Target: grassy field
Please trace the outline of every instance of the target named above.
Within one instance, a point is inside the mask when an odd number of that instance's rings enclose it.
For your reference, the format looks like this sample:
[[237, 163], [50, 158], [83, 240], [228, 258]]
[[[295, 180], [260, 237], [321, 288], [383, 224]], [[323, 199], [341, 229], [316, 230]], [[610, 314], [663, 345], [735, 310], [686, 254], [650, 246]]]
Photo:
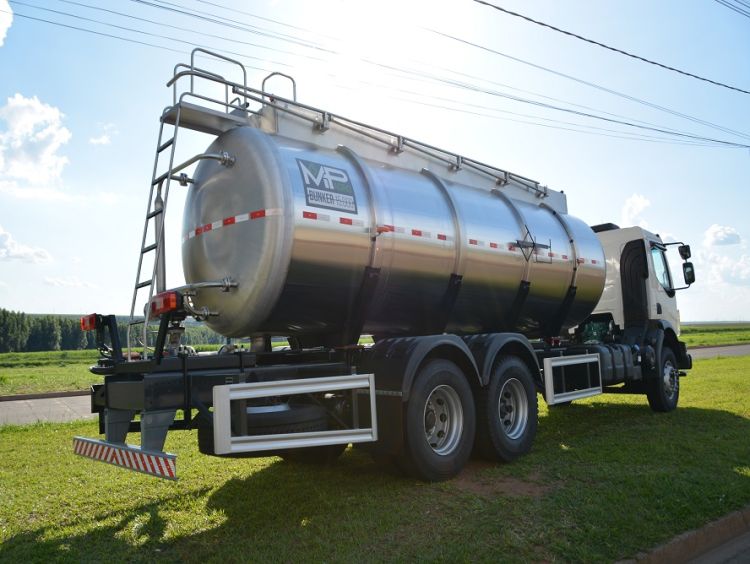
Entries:
[[[0, 354], [0, 396], [86, 389], [92, 384], [102, 382], [103, 378], [92, 375], [87, 368], [96, 362], [98, 352], [91, 350], [69, 351]], [[750, 324], [698, 324], [683, 326], [682, 338], [690, 347], [710, 345], [722, 345], [742, 343], [750, 343]], [[199, 351], [216, 351], [221, 345], [200, 345], [195, 347]], [[371, 337], [362, 337], [360, 344], [368, 344], [372, 342]]]
[[682, 326], [682, 330], [681, 339], [687, 343], [688, 347], [725, 345], [743, 343], [750, 343], [750, 323], [728, 323], [726, 324], [687, 324]]
[[643, 396], [601, 396], [540, 414], [539, 434], [531, 454], [510, 465], [474, 462], [456, 479], [441, 484], [425, 484], [404, 478], [352, 448], [331, 468], [313, 468], [285, 463], [276, 458], [222, 460], [198, 455], [194, 432], [174, 432], [168, 438], [167, 449], [178, 454], [179, 483], [167, 482], [76, 457], [71, 451], [72, 435], [97, 436], [94, 422], [0, 428], [0, 561], [267, 561], [481, 560], [486, 561], [611, 561], [630, 556], [750, 503], [750, 359], [741, 357], [696, 361], [694, 370], [682, 382], [680, 409], [668, 414], [651, 413]]

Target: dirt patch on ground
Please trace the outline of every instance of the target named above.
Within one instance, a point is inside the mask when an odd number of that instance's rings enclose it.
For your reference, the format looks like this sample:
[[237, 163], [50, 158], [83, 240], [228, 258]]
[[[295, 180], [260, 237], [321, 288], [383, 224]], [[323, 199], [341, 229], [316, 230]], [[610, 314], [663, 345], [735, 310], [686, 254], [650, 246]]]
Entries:
[[523, 497], [540, 498], [553, 489], [553, 485], [543, 483], [541, 477], [536, 473], [531, 474], [528, 478], [522, 479], [506, 476], [498, 476], [486, 471], [498, 467], [494, 464], [477, 461], [471, 461], [458, 476], [449, 482], [458, 490], [485, 497], [493, 497], [500, 495], [515, 497]]

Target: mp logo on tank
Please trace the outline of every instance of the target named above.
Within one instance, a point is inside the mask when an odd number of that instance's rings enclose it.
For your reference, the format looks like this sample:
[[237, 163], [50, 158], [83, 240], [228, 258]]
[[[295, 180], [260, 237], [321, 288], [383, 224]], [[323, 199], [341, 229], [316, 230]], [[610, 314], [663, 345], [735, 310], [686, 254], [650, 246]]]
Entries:
[[356, 200], [352, 184], [348, 174], [345, 170], [330, 166], [301, 159], [297, 159], [305, 190], [306, 204], [310, 206], [346, 212], [356, 214], [357, 210]]

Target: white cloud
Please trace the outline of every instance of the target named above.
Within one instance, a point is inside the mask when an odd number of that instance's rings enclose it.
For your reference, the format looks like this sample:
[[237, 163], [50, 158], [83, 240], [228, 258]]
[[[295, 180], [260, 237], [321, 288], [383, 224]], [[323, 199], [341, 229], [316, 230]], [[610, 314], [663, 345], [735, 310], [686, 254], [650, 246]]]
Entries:
[[11, 8], [6, 0], [0, 0], [0, 46], [2, 46], [4, 42], [6, 35], [12, 24], [13, 18], [13, 13]]
[[49, 183], [59, 180], [62, 170], [68, 162], [67, 157], [58, 154], [59, 149], [71, 139], [71, 132], [62, 125], [63, 115], [59, 109], [42, 102], [36, 97], [26, 98], [19, 93], [7, 99], [7, 104], [0, 109], [0, 119], [6, 123], [6, 128], [0, 132], [0, 175], [6, 179], [15, 179], [37, 184]]
[[641, 216], [642, 212], [650, 206], [651, 202], [644, 196], [640, 194], [633, 194], [626, 200], [621, 212], [621, 227], [628, 227], [637, 225], [644, 228], [647, 228], [647, 224]]
[[741, 238], [738, 232], [732, 227], [713, 224], [705, 231], [703, 243], [705, 247], [731, 245], [740, 244]]
[[742, 255], [737, 257], [733, 257], [708, 250], [701, 250], [697, 255], [696, 260], [698, 275], [701, 279], [711, 286], [719, 288], [729, 285], [734, 286], [750, 286], [750, 255]]
[[96, 288], [96, 286], [89, 282], [80, 280], [80, 279], [74, 276], [70, 276], [66, 277], [47, 277], [43, 280], [45, 284], [56, 287], [75, 288]]
[[98, 136], [89, 138], [89, 143], [95, 145], [109, 145], [112, 141], [112, 137], [118, 135], [119, 133], [114, 123], [98, 123], [98, 128], [102, 133]]
[[51, 257], [47, 251], [41, 248], [28, 246], [20, 243], [15, 240], [10, 233], [6, 231], [0, 225], [0, 261], [5, 261], [18, 260], [23, 262], [38, 263], [50, 261]]
[[89, 139], [89, 143], [95, 145], [107, 145], [111, 144], [111, 139], [108, 134], [104, 133], [98, 137], [93, 137]]

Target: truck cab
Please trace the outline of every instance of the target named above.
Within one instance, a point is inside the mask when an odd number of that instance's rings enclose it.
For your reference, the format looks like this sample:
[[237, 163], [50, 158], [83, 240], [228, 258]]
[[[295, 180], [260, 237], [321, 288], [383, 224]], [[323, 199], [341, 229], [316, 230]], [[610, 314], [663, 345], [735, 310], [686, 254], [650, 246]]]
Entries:
[[[680, 315], [676, 299], [677, 287], [667, 259], [667, 246], [675, 243], [665, 243], [660, 236], [639, 227], [620, 228], [613, 224], [593, 226], [605, 252], [607, 267], [604, 290], [592, 316], [610, 316], [616, 329], [622, 332], [629, 328], [642, 326], [650, 322], [659, 322], [664, 328], [672, 331], [677, 338], [680, 334]], [[686, 285], [690, 285], [694, 279], [692, 264], [686, 261], [683, 270]], [[689, 247], [683, 245], [680, 253], [689, 257]]]

